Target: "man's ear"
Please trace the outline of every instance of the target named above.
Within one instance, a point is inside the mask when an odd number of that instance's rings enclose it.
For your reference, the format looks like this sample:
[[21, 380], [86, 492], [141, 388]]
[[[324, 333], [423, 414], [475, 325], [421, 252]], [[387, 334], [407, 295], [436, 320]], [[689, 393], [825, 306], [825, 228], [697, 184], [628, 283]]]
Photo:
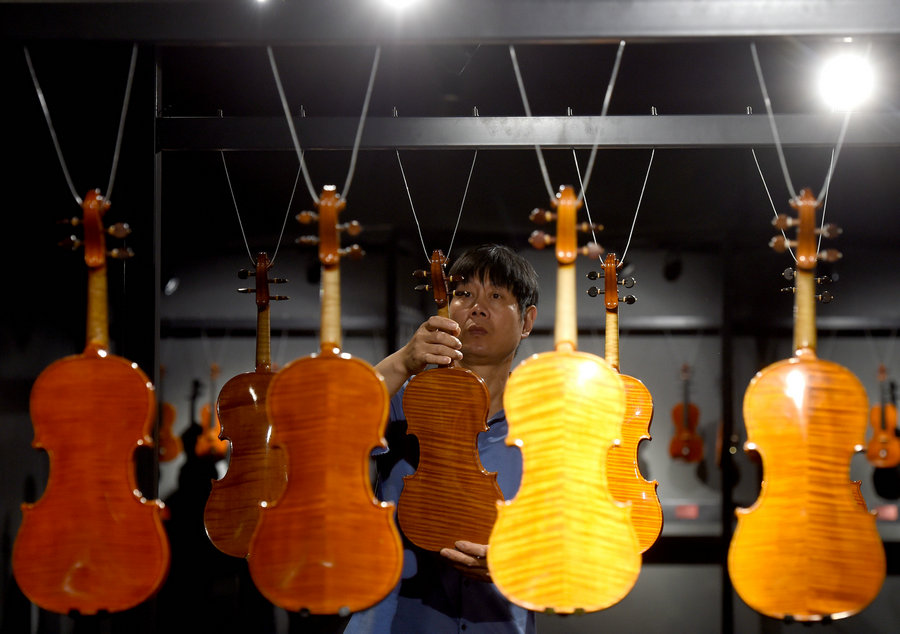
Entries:
[[523, 317], [523, 324], [521, 338], [523, 339], [529, 336], [533, 328], [536, 319], [537, 309], [535, 305], [530, 305], [525, 310]]

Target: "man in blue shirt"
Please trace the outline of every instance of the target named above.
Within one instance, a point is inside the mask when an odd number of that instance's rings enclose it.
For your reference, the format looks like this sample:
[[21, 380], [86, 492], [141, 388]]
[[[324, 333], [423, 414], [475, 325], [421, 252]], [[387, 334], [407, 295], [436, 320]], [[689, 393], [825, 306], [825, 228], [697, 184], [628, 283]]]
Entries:
[[[417, 445], [407, 435], [401, 399], [408, 379], [431, 365], [457, 364], [479, 375], [485, 381], [490, 397], [487, 431], [478, 436], [478, 449], [485, 470], [497, 472], [497, 482], [506, 499], [516, 496], [523, 467], [519, 448], [506, 446], [507, 425], [502, 398], [519, 343], [531, 333], [535, 320], [538, 295], [537, 276], [529, 262], [505, 246], [485, 245], [467, 251], [452, 265], [449, 275], [463, 280], [452, 284], [453, 295], [449, 305], [449, 319], [434, 315], [421, 325], [406, 345], [375, 366], [384, 377], [392, 399], [387, 436], [388, 450], [376, 456], [379, 498], [396, 503], [403, 486], [403, 476], [415, 473]], [[488, 545], [462, 541], [435, 554], [419, 548], [404, 538], [404, 563], [401, 581], [388, 597], [371, 609], [353, 615], [345, 633], [480, 633], [506, 632], [525, 634], [535, 631], [534, 614], [508, 601], [491, 582], [486, 563]]]

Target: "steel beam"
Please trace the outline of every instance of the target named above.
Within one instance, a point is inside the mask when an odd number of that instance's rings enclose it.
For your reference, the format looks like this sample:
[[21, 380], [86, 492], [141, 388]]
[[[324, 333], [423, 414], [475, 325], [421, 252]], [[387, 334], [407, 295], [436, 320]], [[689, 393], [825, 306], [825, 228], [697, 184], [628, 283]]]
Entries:
[[[532, 147], [537, 144], [544, 148], [590, 148], [594, 143], [603, 148], [696, 148], [757, 147], [774, 145], [769, 119], [764, 115], [697, 115], [574, 117], [427, 117], [371, 118], [366, 122], [360, 145], [361, 149], [510, 149]], [[157, 120], [158, 149], [162, 151], [262, 150], [294, 150], [286, 121], [283, 117], [164, 117]], [[833, 146], [838, 140], [843, 116], [838, 114], [793, 114], [774, 116], [781, 141], [786, 146]], [[352, 148], [358, 124], [358, 118], [294, 118], [303, 150], [344, 150]], [[900, 146], [900, 114], [852, 114], [844, 142], [848, 145], [877, 146]]]
[[108, 2], [0, 2], [0, 37], [7, 41], [66, 40], [135, 41], [160, 44], [299, 44], [424, 43], [583, 42], [725, 37], [885, 35], [900, 34], [900, 2], [889, 0], [422, 0], [402, 13], [390, 9], [378, 0], [274, 0], [260, 4], [254, 0], [198, 1], [191, 0], [138, 2], [121, 0]]

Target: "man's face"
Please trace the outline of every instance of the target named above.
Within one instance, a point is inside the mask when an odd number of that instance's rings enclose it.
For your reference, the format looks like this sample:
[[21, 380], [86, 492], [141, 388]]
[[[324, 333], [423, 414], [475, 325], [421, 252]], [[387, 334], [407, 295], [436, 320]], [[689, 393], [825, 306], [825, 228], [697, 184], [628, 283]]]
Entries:
[[531, 330], [533, 319], [525, 319], [520, 313], [517, 300], [509, 288], [493, 285], [489, 280], [472, 279], [459, 284], [449, 306], [449, 316], [460, 325], [463, 357], [463, 364], [467, 366], [496, 364], [513, 357], [521, 339]]

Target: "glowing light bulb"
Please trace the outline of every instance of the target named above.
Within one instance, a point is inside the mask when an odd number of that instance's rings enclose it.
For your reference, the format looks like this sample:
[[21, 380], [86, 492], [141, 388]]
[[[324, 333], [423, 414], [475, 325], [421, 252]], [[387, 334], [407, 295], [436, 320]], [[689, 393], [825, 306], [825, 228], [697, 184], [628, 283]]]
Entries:
[[819, 89], [822, 96], [833, 110], [852, 110], [866, 100], [873, 93], [875, 79], [874, 72], [866, 59], [862, 56], [850, 53], [843, 53], [826, 62], [819, 75]]

